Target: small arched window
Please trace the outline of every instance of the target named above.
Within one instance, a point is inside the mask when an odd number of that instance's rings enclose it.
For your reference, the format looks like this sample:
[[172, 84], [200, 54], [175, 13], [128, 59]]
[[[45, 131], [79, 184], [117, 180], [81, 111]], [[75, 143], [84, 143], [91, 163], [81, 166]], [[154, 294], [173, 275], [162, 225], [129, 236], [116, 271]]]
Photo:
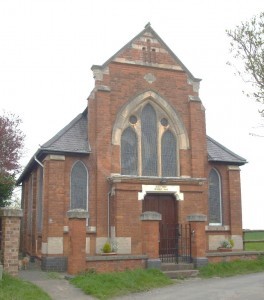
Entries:
[[219, 173], [214, 169], [213, 168], [210, 172], [209, 177], [209, 224], [214, 225], [222, 225], [222, 209], [221, 188], [221, 179]]
[[81, 161], [77, 161], [74, 165], [71, 172], [71, 203], [70, 208], [73, 209], [81, 209], [88, 210], [88, 174], [87, 169], [83, 163]]
[[130, 127], [127, 128], [127, 129], [123, 131], [121, 138], [121, 174], [126, 175], [138, 175], [138, 151], [137, 149], [138, 145], [137, 140], [137, 136], [134, 130]]
[[173, 134], [170, 130], [168, 130], [163, 134], [161, 142], [161, 154], [162, 172], [162, 176], [165, 177], [175, 177], [176, 175], [176, 168], [177, 170], [176, 161], [176, 140]]

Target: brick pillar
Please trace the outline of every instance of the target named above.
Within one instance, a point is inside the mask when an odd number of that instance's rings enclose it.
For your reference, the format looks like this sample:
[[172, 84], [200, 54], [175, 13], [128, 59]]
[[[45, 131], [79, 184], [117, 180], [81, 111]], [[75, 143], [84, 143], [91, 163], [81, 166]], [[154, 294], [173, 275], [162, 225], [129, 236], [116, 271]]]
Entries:
[[242, 250], [243, 248], [243, 242], [242, 219], [242, 212], [241, 201], [240, 178], [240, 168], [237, 166], [229, 166], [228, 168], [229, 180], [229, 184], [230, 206], [230, 223], [231, 237], [234, 241], [234, 249], [238, 250]]
[[208, 262], [206, 255], [207, 246], [205, 228], [205, 222], [207, 221], [207, 217], [205, 215], [199, 214], [195, 214], [187, 216], [187, 221], [189, 221], [191, 226], [192, 236], [191, 248], [191, 252], [194, 264], [197, 267], [199, 267], [207, 264]]
[[147, 266], [149, 268], [160, 268], [160, 264], [161, 264], [159, 257], [159, 222], [161, 219], [161, 215], [160, 213], [147, 211], [141, 214], [140, 219], [142, 222], [142, 253], [148, 255], [148, 259]]
[[80, 272], [85, 271], [86, 267], [86, 219], [89, 215], [87, 211], [80, 209], [74, 209], [67, 212], [69, 220], [69, 245], [68, 268], [68, 274], [76, 274]]
[[18, 276], [18, 256], [19, 252], [20, 232], [20, 224], [23, 213], [21, 209], [1, 208], [0, 211], [0, 215], [2, 218], [2, 241], [3, 263], [3, 267], [5, 272], [13, 276]]

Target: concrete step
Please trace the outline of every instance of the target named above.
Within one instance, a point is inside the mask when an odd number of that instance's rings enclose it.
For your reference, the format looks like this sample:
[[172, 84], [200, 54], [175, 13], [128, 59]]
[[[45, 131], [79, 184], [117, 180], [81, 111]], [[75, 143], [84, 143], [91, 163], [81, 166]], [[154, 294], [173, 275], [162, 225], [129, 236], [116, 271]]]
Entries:
[[173, 263], [161, 263], [161, 271], [169, 271], [186, 270], [193, 270], [194, 268], [194, 264], [190, 263], [181, 263], [177, 264]]
[[162, 272], [170, 278], [173, 279], [181, 278], [196, 277], [198, 275], [199, 271], [197, 270], [177, 270], [175, 271], [164, 271]]

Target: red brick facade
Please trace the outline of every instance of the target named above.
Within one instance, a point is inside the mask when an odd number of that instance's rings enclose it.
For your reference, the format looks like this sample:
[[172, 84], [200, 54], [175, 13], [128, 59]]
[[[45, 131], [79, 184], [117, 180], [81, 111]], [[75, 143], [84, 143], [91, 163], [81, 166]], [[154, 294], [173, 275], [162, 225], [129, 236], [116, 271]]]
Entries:
[[[207, 141], [205, 121], [205, 110], [199, 97], [199, 79], [196, 79], [149, 26], [102, 66], [93, 66], [95, 87], [88, 99], [87, 132], [91, 153], [87, 154], [63, 152], [43, 152], [39, 155], [40, 163], [33, 161], [22, 177], [24, 214], [23, 229], [23, 249], [32, 255], [42, 257], [68, 257], [72, 250], [73, 235], [82, 234], [80, 252], [86, 239], [87, 268], [96, 268], [102, 271], [107, 270], [120, 269], [115, 263], [109, 261], [109, 267], [99, 261], [87, 259], [98, 255], [105, 240], [114, 239], [118, 244], [118, 255], [137, 256], [147, 254], [152, 259], [158, 258], [158, 222], [140, 220], [145, 193], [171, 194], [175, 195], [178, 222], [182, 224], [187, 223], [187, 217], [194, 214], [208, 216], [208, 174], [213, 167], [221, 176], [222, 225], [212, 226], [206, 221], [195, 225], [199, 234], [195, 255], [204, 257], [208, 249], [215, 248], [221, 238], [234, 238], [236, 249], [242, 249], [242, 224], [239, 167], [242, 163], [222, 161], [212, 162], [208, 160]], [[158, 116], [165, 115], [177, 140], [177, 176], [164, 179], [161, 174], [161, 166], [158, 162], [159, 176], [122, 176], [121, 171], [121, 136], [132, 113], [136, 113], [147, 104], [153, 106]], [[88, 206], [89, 218], [86, 225], [86, 233], [71, 226], [67, 214], [71, 201], [71, 171], [75, 162], [81, 160], [86, 167], [89, 175], [88, 186]], [[39, 192], [38, 185], [41, 167], [44, 171], [42, 195], [42, 220], [41, 231], [37, 229], [38, 218]], [[69, 269], [74, 273], [78, 272], [79, 268], [72, 269], [71, 259], [68, 258]], [[137, 260], [137, 266], [144, 266], [144, 260]], [[130, 267], [128, 260], [121, 265]], [[139, 161], [138, 166], [140, 172], [143, 163]], [[145, 250], [153, 248], [153, 254]], [[81, 262], [74, 262], [77, 266]], [[154, 243], [150, 248], [149, 243]], [[112, 269], [111, 264], [115, 264]]]

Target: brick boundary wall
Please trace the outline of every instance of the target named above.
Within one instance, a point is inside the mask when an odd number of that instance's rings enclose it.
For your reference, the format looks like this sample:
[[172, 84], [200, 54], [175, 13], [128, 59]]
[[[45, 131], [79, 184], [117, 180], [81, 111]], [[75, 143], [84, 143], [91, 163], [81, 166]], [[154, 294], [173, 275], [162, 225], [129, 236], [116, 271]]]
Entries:
[[2, 218], [2, 243], [1, 247], [2, 251], [3, 265], [4, 272], [5, 272], [13, 276], [18, 276], [18, 257], [19, 253], [20, 233], [20, 226], [21, 220], [23, 213], [21, 209], [1, 208], [0, 211], [0, 215]]
[[87, 271], [92, 270], [97, 270], [95, 271], [99, 273], [112, 272], [119, 272], [124, 271], [128, 269], [130, 270], [139, 269], [145, 269], [147, 265], [147, 261], [148, 257], [147, 255], [121, 255], [107, 256], [101, 255], [103, 256], [91, 256], [86, 258], [86, 269]]
[[210, 263], [227, 262], [237, 260], [253, 260], [258, 258], [259, 256], [264, 255], [264, 251], [234, 251], [232, 252], [223, 252], [225, 253], [213, 252], [207, 253], [207, 257], [209, 262]]

